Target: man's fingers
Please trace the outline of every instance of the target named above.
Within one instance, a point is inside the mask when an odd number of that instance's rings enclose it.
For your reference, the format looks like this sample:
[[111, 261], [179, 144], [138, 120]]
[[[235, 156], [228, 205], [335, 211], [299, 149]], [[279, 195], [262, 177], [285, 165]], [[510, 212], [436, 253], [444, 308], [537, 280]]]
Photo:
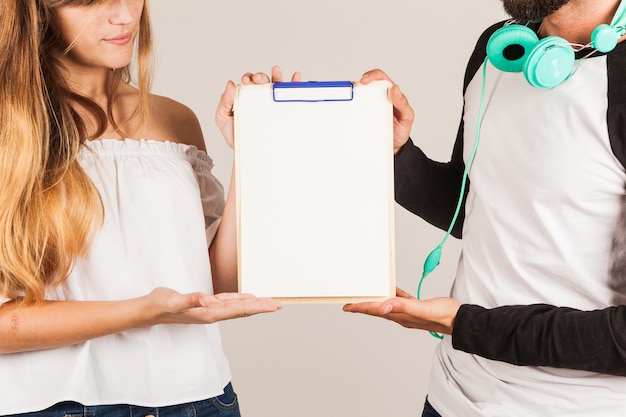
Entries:
[[343, 308], [344, 311], [349, 312], [359, 313], [377, 316], [380, 316], [382, 313], [381, 307], [381, 303], [377, 302], [363, 302], [363, 303], [345, 304]]
[[406, 96], [402, 92], [397, 84], [392, 86], [391, 93], [391, 97], [392, 103], [394, 107], [394, 114], [400, 123], [405, 123], [407, 122], [412, 123], [414, 118], [414, 112]]
[[393, 82], [390, 78], [386, 73], [379, 69], [374, 69], [364, 73], [361, 78], [360, 83], [364, 84], [368, 84], [376, 80], [384, 80], [389, 81], [393, 83]]
[[409, 293], [400, 288], [396, 287], [396, 296], [398, 297], [410, 299], [416, 298]]

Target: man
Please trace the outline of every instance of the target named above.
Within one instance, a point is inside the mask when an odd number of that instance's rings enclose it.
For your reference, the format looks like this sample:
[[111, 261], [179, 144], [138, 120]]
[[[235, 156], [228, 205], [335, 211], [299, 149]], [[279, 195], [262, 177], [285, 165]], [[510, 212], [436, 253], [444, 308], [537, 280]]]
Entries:
[[[504, 7], [514, 20], [533, 30], [513, 25], [514, 34], [500, 44], [504, 22], [489, 28], [480, 38], [466, 70], [463, 117], [450, 162], [440, 163], [430, 160], [408, 139], [414, 112], [396, 85], [392, 91], [395, 113], [395, 151], [396, 201], [432, 224], [462, 238], [463, 248], [451, 297], [420, 301], [399, 289], [397, 297], [384, 302], [345, 305], [344, 310], [380, 316], [410, 327], [451, 334], [439, 346], [434, 359], [429, 396], [423, 416], [623, 416], [626, 391], [626, 364], [626, 307], [622, 305], [626, 290], [626, 196], [626, 46], [625, 37], [626, 5], [617, 0], [503, 0]], [[365, 74], [362, 82], [389, 78], [377, 69]], [[465, 192], [460, 191], [466, 166], [471, 167]], [[460, 194], [459, 218], [451, 225]]]

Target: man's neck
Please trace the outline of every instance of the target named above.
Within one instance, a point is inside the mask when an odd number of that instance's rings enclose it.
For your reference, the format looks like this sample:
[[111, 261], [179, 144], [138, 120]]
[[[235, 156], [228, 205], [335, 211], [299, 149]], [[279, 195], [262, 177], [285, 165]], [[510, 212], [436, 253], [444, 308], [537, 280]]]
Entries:
[[539, 33], [540, 37], [553, 36], [559, 36], [574, 44], [588, 44], [591, 40], [591, 34], [596, 27], [601, 24], [610, 24], [621, 0], [572, 0], [557, 11], [548, 16], [543, 21]]

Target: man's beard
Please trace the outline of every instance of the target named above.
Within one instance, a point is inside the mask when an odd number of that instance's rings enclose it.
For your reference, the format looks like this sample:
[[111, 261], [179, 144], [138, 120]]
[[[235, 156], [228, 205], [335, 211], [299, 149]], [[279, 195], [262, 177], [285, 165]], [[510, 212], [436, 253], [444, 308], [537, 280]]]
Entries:
[[502, 0], [505, 12], [509, 14], [513, 19], [521, 23], [525, 23], [529, 21], [539, 21], [557, 10], [570, 1], [571, 0]]

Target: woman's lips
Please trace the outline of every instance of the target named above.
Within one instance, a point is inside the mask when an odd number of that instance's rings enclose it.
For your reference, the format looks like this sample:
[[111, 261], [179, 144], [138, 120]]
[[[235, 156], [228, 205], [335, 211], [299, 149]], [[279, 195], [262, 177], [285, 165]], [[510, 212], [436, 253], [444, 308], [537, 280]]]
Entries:
[[127, 33], [122, 35], [111, 38], [105, 39], [105, 41], [111, 44], [119, 46], [123, 46], [129, 43], [132, 39], [132, 35], [131, 33]]

